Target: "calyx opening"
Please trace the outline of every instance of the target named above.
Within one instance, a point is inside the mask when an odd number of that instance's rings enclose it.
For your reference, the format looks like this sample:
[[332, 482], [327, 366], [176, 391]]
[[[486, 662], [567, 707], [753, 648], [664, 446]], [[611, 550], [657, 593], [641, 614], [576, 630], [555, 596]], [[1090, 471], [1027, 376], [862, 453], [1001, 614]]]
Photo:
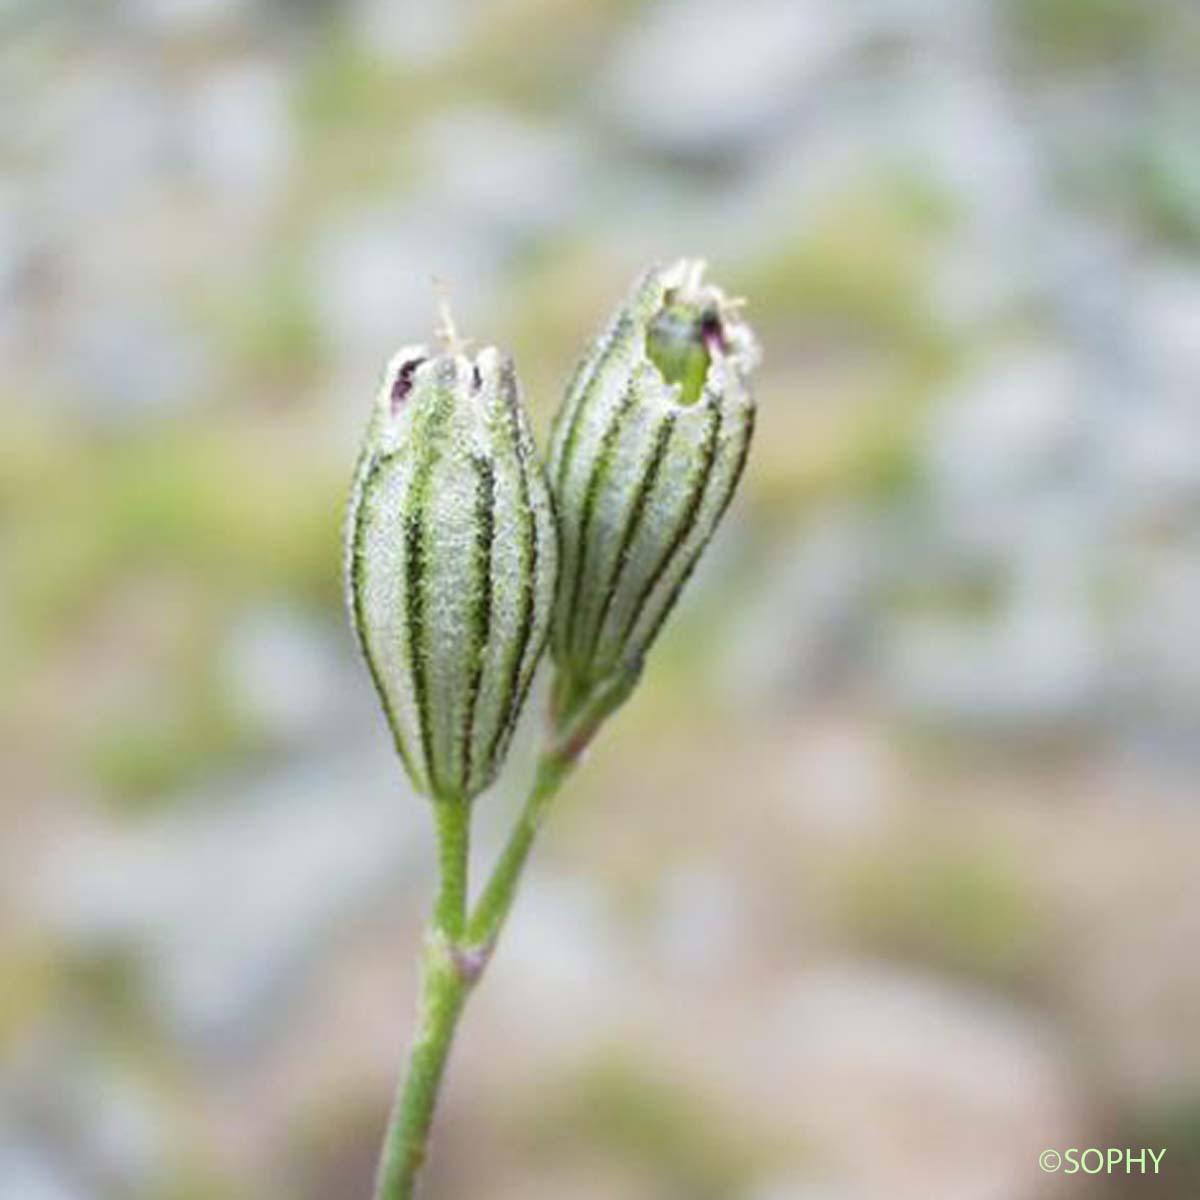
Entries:
[[663, 307], [649, 323], [646, 340], [646, 353], [667, 383], [679, 386], [679, 403], [686, 405], [694, 404], [702, 395], [714, 351], [727, 349], [721, 314], [716, 305], [691, 303], [678, 300], [669, 292]]

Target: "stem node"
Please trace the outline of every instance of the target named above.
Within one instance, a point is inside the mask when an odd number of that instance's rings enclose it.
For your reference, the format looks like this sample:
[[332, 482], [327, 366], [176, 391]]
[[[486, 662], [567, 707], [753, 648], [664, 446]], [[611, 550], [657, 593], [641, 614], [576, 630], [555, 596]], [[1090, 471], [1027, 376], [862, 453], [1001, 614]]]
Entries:
[[376, 1200], [411, 1200], [426, 1156], [435, 1106], [457, 1024], [468, 997], [484, 973], [511, 908], [530, 851], [540, 829], [549, 804], [604, 720], [626, 699], [638, 675], [633, 670], [599, 687], [577, 690], [566, 710], [558, 709], [549, 741], [540, 758], [533, 786], [492, 874], [473, 908], [467, 906], [470, 805], [451, 795], [434, 800], [440, 863], [440, 890], [427, 935], [419, 1027], [411, 1052], [408, 1073], [396, 1097], [376, 1187]]

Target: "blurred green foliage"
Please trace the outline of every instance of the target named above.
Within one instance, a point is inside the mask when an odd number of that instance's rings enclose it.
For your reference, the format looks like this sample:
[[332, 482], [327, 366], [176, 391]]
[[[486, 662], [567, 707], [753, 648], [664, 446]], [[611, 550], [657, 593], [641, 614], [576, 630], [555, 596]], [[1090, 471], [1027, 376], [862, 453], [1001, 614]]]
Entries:
[[1154, 1101], [1125, 1114], [1108, 1133], [1108, 1145], [1131, 1147], [1135, 1155], [1144, 1147], [1166, 1151], [1161, 1160], [1159, 1173], [1124, 1175], [1118, 1172], [1109, 1177], [1099, 1194], [1102, 1200], [1192, 1200], [1200, 1194], [1200, 1095], [1185, 1093], [1166, 1094]]
[[740, 269], [736, 282], [771, 322], [787, 322], [803, 333], [799, 345], [827, 338], [842, 339], [916, 365], [937, 365], [943, 360], [947, 342], [929, 308], [929, 270], [940, 236], [954, 226], [954, 206], [932, 184], [899, 170], [874, 174], [808, 211], [793, 235], [772, 246], [770, 254]]
[[183, 681], [177, 695], [168, 698], [173, 708], [116, 713], [83, 739], [82, 758], [88, 774], [113, 801], [126, 811], [138, 811], [149, 805], [159, 806], [180, 788], [204, 778], [208, 772], [223, 765], [228, 766], [255, 742], [220, 697], [198, 694]]
[[1037, 60], [1059, 67], [1077, 65], [1106, 66], [1121, 58], [1133, 56], [1146, 49], [1155, 36], [1171, 26], [1172, 5], [1161, 0], [1007, 0], [1014, 29], [1022, 40], [1024, 48]]
[[[228, 623], [245, 603], [280, 596], [319, 612], [336, 613], [340, 607], [339, 548], [345, 473], [330, 466], [320, 437], [310, 437], [302, 425], [246, 416], [225, 421], [181, 422], [148, 429], [133, 436], [107, 438], [20, 425], [2, 449], [6, 515], [3, 532], [10, 575], [11, 640], [2, 648], [8, 687], [19, 694], [35, 686], [48, 660], [93, 673], [110, 640], [103, 628], [115, 620], [116, 636], [126, 638], [125, 654], [139, 660], [121, 668], [147, 680], [131, 694], [81, 715], [64, 705], [56, 716], [56, 735], [103, 791], [124, 804], [159, 799], [255, 746], [255, 733], [231, 707], [218, 674], [217, 648]], [[155, 588], [169, 580], [159, 615], [170, 627], [146, 642], [133, 631], [154, 629]]]
[[977, 978], [988, 983], [1024, 987], [1045, 966], [1048, 932], [1039, 920], [1039, 908], [1029, 885], [1003, 853], [968, 848], [925, 844], [907, 848], [890, 844], [848, 863], [840, 884], [842, 918], [851, 940], [874, 952]]
[[1200, 250], [1200, 148], [1194, 135], [1181, 131], [1154, 139], [1135, 148], [1123, 177], [1123, 191], [1130, 193], [1137, 208], [1152, 231], [1164, 242], [1184, 250]]
[[6, 537], [13, 570], [15, 610], [23, 627], [32, 631], [79, 615], [120, 573], [146, 568], [181, 570], [214, 591], [243, 596], [277, 589], [325, 606], [338, 596], [338, 551], [344, 480], [300, 428], [240, 422], [223, 424], [183, 422], [124, 439], [87, 439], [43, 430], [4, 465], [14, 489], [21, 488], [20, 503], [14, 501]]
[[[742, 1193], [770, 1163], [778, 1147], [747, 1123], [724, 1119], [718, 1102], [693, 1088], [675, 1072], [655, 1070], [653, 1064], [616, 1050], [596, 1057], [572, 1079], [548, 1090], [528, 1118], [528, 1130], [539, 1152], [551, 1157], [596, 1154], [638, 1171], [653, 1181], [654, 1193], [668, 1200], [723, 1200]], [[796, 1147], [788, 1148], [794, 1162]]]
[[314, 297], [306, 279], [303, 263], [293, 256], [268, 267], [252, 289], [240, 289], [220, 305], [213, 304], [206, 316], [215, 342], [223, 349], [222, 358], [239, 378], [240, 389], [277, 394], [286, 397], [311, 386], [325, 362], [325, 347], [314, 305]]

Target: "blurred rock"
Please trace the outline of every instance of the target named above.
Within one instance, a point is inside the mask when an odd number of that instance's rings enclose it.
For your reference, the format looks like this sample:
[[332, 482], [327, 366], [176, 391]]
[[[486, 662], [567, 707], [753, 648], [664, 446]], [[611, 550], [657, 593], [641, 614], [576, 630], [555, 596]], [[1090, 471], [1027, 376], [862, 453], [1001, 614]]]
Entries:
[[870, 1200], [865, 1193], [835, 1185], [811, 1181], [804, 1177], [774, 1177], [755, 1186], [746, 1196], [744, 1200]]
[[83, 958], [129, 951], [144, 965], [149, 992], [173, 1037], [214, 1051], [239, 1052], [282, 1027], [281, 1000], [298, 994], [301, 981], [345, 924], [366, 913], [401, 880], [427, 876], [426, 801], [412, 796], [383, 734], [377, 740], [357, 743], [337, 754], [324, 749], [312, 760], [294, 759], [287, 769], [265, 779], [232, 781], [202, 803], [133, 828], [115, 828], [69, 837], [54, 847], [40, 876], [39, 909], [55, 935]]
[[206, 73], [190, 98], [188, 128], [188, 156], [201, 183], [218, 203], [241, 213], [259, 214], [270, 208], [281, 193], [291, 160], [293, 136], [288, 83], [279, 67], [269, 62], [249, 60]]
[[733, 700], [739, 706], [774, 706], [778, 699], [825, 694], [851, 670], [861, 667], [865, 648], [863, 634], [873, 617], [873, 589], [877, 587], [883, 529], [866, 513], [832, 508], [817, 516], [800, 537], [776, 545], [759, 581], [738, 616], [725, 655], [725, 670]]
[[703, 156], [744, 149], [766, 135], [773, 124], [789, 114], [822, 84], [848, 44], [849, 30], [843, 7], [814, 0], [742, 0], [733, 19], [722, 0], [671, 0], [650, 10], [632, 26], [605, 77], [601, 106], [612, 111], [640, 138], [665, 150]]
[[22, 1143], [15, 1136], [0, 1130], [0, 1195], [21, 1200], [93, 1200], [91, 1194], [79, 1183], [72, 1180], [70, 1173], [63, 1164], [42, 1153], [34, 1145]]
[[1200, 338], [1200, 272], [1162, 266], [1137, 273], [1133, 281], [1133, 302], [1122, 347], [1129, 397], [1114, 407], [1105, 448], [1122, 514], [1139, 525], [1184, 531], [1197, 528], [1192, 514], [1200, 496], [1200, 406], [1194, 381], [1200, 377]]
[[179, 323], [166, 308], [148, 309], [143, 298], [133, 295], [117, 297], [110, 294], [106, 304], [80, 296], [77, 310], [63, 332], [62, 357], [47, 376], [64, 388], [75, 412], [97, 426], [118, 429], [181, 412], [195, 398], [210, 375], [212, 363], [206, 346]]
[[[46, 1178], [47, 1195], [137, 1195], [151, 1189], [167, 1167], [168, 1131], [159, 1097], [105, 1054], [77, 1038], [77, 1031], [65, 1026], [55, 1030], [51, 1048], [39, 1062], [17, 1058], [7, 1080], [10, 1095], [5, 1097], [13, 1114], [13, 1147], [7, 1147], [0, 1129], [0, 1189], [5, 1187], [6, 1154], [16, 1150], [16, 1160], [32, 1167], [43, 1151], [61, 1172], [55, 1179]], [[30, 1190], [0, 1191], [5, 1196], [41, 1195], [29, 1180]], [[78, 1194], [68, 1184], [82, 1188]]]
[[408, 65], [431, 66], [441, 61], [459, 47], [472, 19], [490, 6], [483, 0], [474, 0], [469, 5], [461, 0], [357, 0], [352, 6], [352, 27], [354, 36], [364, 50], [374, 56]]
[[658, 905], [651, 931], [654, 959], [667, 970], [694, 978], [717, 977], [735, 968], [743, 941], [742, 932], [747, 919], [746, 906], [739, 883], [731, 874], [712, 865], [691, 864], [671, 870], [662, 882]]
[[[347, 727], [347, 697], [358, 691], [358, 663], [338, 654], [346, 645], [335, 641], [328, 629], [289, 609], [261, 609], [249, 612], [233, 627], [222, 657], [231, 706], [252, 730], [272, 742], [318, 741], [323, 732], [327, 739]], [[349, 716], [373, 719], [374, 711], [355, 711]]]
[[115, 1193], [132, 1193], [149, 1188], [167, 1166], [167, 1128], [158, 1098], [118, 1071], [80, 1070], [76, 1061], [76, 1072], [66, 1090], [72, 1094], [70, 1101], [81, 1161], [86, 1162], [90, 1176], [105, 1181], [105, 1190]]
[[489, 970], [489, 990], [500, 994], [500, 1001], [518, 1014], [524, 1027], [537, 1029], [539, 1041], [546, 1046], [576, 1047], [580, 1025], [594, 1021], [597, 1029], [606, 1027], [623, 999], [608, 986], [627, 973], [623, 965], [627, 952], [614, 921], [605, 910], [603, 894], [592, 881], [581, 876], [559, 877], [534, 863], [504, 934], [504, 951]]
[[1037, 148], [1016, 98], [1002, 80], [953, 53], [945, 53], [943, 38], [934, 35], [924, 51], [891, 75], [887, 111], [880, 119], [876, 157], [918, 167], [953, 208], [959, 221], [1014, 245], [1029, 236], [1045, 205]]
[[561, 1200], [565, 1197], [575, 1200], [646, 1200], [646, 1192], [636, 1168], [613, 1162], [603, 1162], [578, 1166], [550, 1164], [539, 1169], [521, 1171], [514, 1181], [489, 1182], [490, 1200]]
[[42, 215], [53, 232], [86, 233], [99, 220], [120, 212], [125, 204], [144, 203], [149, 192], [169, 178], [173, 167], [179, 100], [146, 61], [99, 54], [80, 63], [46, 99], [31, 118], [46, 159], [44, 171], [36, 179]]
[[978, 993], [958, 989], [929, 978], [849, 963], [815, 968], [798, 977], [766, 1019], [774, 1040], [774, 1070], [780, 1079], [805, 1081], [789, 1100], [837, 1168], [835, 1176], [856, 1194], [902, 1200], [1011, 1200], [1030, 1195], [1038, 1181], [1037, 1154], [1043, 1147], [1067, 1144], [1079, 1127], [1080, 1114], [1049, 1031], [1031, 1016]]
[[1156, 751], [1155, 759], [1180, 758], [1195, 764], [1200, 746], [1200, 546], [1194, 545], [1169, 553], [1162, 549], [1152, 557], [1144, 554], [1130, 563], [1138, 568], [1138, 588], [1125, 602], [1116, 635], [1119, 670], [1114, 688], [1125, 728], [1135, 734], [1135, 740]]
[[540, 233], [579, 218], [588, 195], [587, 150], [565, 126], [533, 122], [499, 110], [481, 107], [443, 111], [417, 131], [412, 152], [423, 168], [441, 209], [457, 214], [465, 223], [485, 225], [502, 238]]
[[[885, 619], [884, 690], [904, 711], [934, 723], [1008, 735], [1060, 734], [1098, 728], [1101, 720], [1144, 730], [1149, 713], [1166, 728], [1175, 724], [1168, 714], [1194, 711], [1178, 651], [1196, 633], [1176, 590], [1188, 574], [1157, 562], [1181, 564], [1189, 552], [1190, 505], [1200, 492], [1200, 440], [1194, 436], [1190, 401], [1165, 399], [1130, 352], [1113, 347], [1128, 380], [1147, 379], [1136, 404], [1114, 394], [1094, 363], [1080, 355], [1038, 349], [1000, 357], [971, 377], [935, 412], [927, 442], [923, 522], [898, 573], [920, 594], [967, 587], [973, 573], [989, 590], [977, 611], [901, 610]], [[1138, 546], [1146, 529], [1159, 529], [1158, 547]], [[1122, 602], [1104, 604], [1103, 595], [1119, 582]], [[1124, 612], [1125, 635], [1115, 631], [1114, 612]]]
[[844, 842], [873, 843], [895, 813], [901, 777], [894, 750], [876, 735], [851, 723], [834, 723], [827, 726], [808, 726], [803, 737], [795, 739], [795, 747], [785, 765], [788, 790], [795, 813], [806, 831], [815, 830]]
[[1029, 532], [1028, 509], [1046, 494], [1072, 485], [1071, 470], [1079, 471], [1085, 449], [1086, 394], [1078, 363], [1052, 351], [1007, 356], [981, 369], [937, 410], [929, 433], [927, 471], [938, 516], [965, 537], [986, 543], [1002, 535], [1014, 546]]
[[1195, 414], [1196, 397], [1195, 380], [1200, 377], [1200, 338], [1196, 335], [1200, 326], [1200, 269], [1182, 260], [1155, 266], [1140, 279], [1131, 313], [1134, 343], [1156, 389], [1169, 396], [1189, 397]]
[[1107, 448], [1107, 465], [1111, 472], [1112, 502], [1118, 515], [1128, 520], [1131, 534], [1139, 528], [1184, 532], [1194, 525], [1191, 514], [1200, 498], [1200, 440], [1194, 433], [1200, 425], [1200, 406], [1194, 398], [1181, 395], [1156, 397], [1148, 392], [1137, 405], [1130, 405], [1112, 419], [1112, 435]]
[[245, 19], [256, 5], [254, 0], [125, 0], [124, 8], [137, 22], [150, 31], [166, 36], [187, 36], [232, 26]]
[[331, 228], [317, 246], [310, 285], [323, 330], [333, 346], [349, 360], [381, 364], [402, 345], [431, 337], [437, 324], [438, 282], [449, 288], [460, 330], [469, 337], [492, 301], [498, 278], [500, 247], [480, 229], [453, 219], [432, 207], [428, 209], [409, 209], [400, 218], [381, 211], [363, 213]]
[[934, 617], [906, 620], [894, 633], [883, 666], [885, 695], [907, 716], [938, 727], [1003, 738], [1021, 736], [1038, 740], [1084, 733], [1102, 717], [1110, 664], [1107, 642], [1085, 596], [1031, 588], [1017, 596], [1001, 615], [987, 621], [954, 621]]
[[37, 292], [38, 263], [44, 253], [37, 221], [31, 215], [17, 188], [0, 186], [0, 348], [15, 355], [29, 346], [26, 322], [28, 310], [23, 306], [35, 307], [38, 298], [28, 294]]

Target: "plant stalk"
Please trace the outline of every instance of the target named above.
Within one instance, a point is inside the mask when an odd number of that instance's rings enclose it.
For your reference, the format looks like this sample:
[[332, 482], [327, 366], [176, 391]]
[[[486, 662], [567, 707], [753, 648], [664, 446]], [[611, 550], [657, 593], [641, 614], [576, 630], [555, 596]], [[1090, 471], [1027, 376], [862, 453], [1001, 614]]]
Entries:
[[485, 969], [513, 905], [530, 852], [550, 804], [604, 720], [624, 701], [637, 678], [632, 675], [591, 691], [556, 711], [549, 743], [539, 757], [531, 790], [475, 908], [467, 913], [470, 805], [456, 798], [435, 801], [440, 871], [438, 898], [426, 933], [418, 1026], [405, 1075], [394, 1102], [375, 1186], [375, 1200], [412, 1200], [428, 1150], [429, 1137], [440, 1088], [457, 1025], [469, 995]]
[[453, 950], [462, 934], [466, 918], [470, 810], [468, 804], [450, 799], [434, 801], [439, 849], [440, 880], [437, 901], [425, 936], [419, 1018], [406, 1072], [394, 1102], [375, 1183], [375, 1200], [406, 1200], [412, 1196], [426, 1155], [430, 1127], [455, 1030], [472, 982], [461, 970]]

